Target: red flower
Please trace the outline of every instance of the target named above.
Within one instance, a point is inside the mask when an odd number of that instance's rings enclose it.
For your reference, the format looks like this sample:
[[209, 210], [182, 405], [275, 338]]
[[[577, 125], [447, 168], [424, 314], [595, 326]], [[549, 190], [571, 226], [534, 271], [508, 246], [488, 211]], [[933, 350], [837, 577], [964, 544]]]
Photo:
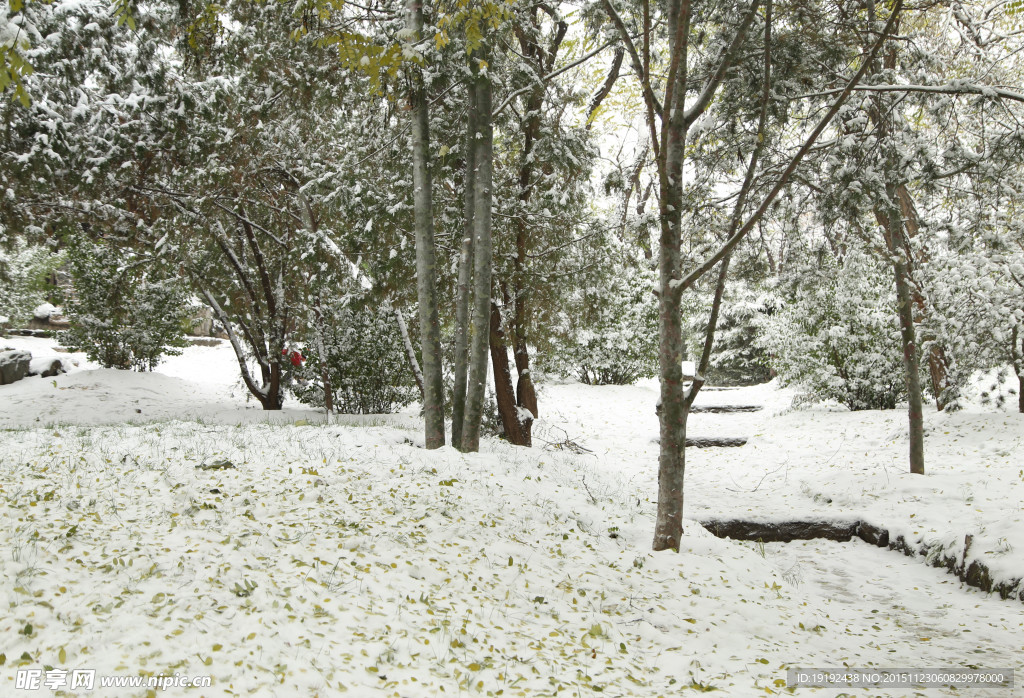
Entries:
[[305, 359], [298, 350], [294, 350], [282, 349], [282, 356], [286, 356], [294, 367], [300, 367], [305, 360]]

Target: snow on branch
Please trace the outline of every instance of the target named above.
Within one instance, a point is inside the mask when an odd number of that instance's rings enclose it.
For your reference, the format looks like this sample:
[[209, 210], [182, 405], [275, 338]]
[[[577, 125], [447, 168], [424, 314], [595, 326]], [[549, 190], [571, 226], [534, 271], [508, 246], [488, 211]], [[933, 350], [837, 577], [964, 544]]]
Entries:
[[[973, 94], [991, 98], [1007, 99], [1024, 103], [1024, 94], [1003, 88], [984, 85], [978, 85], [961, 81], [956, 81], [945, 85], [859, 85], [854, 87], [854, 91], [883, 92], [908, 92], [942, 94]], [[837, 88], [820, 92], [803, 94], [800, 98], [823, 96], [842, 92], [843, 88]]]

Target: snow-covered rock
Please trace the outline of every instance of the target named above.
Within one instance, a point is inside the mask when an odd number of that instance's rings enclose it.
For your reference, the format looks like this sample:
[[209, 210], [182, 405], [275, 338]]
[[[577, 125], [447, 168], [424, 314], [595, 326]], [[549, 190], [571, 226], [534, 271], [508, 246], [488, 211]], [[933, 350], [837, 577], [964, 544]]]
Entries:
[[52, 377], [62, 373], [68, 373], [62, 359], [51, 357], [42, 357], [31, 359], [28, 375], [44, 377]]
[[0, 353], [0, 385], [7, 385], [18, 381], [28, 375], [31, 361], [31, 354], [23, 350], [14, 350]]

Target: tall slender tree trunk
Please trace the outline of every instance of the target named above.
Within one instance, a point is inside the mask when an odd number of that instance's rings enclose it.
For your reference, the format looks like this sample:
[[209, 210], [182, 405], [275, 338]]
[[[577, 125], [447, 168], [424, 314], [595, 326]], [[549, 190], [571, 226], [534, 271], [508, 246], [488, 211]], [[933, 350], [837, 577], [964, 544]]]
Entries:
[[[415, 226], [416, 246], [417, 285], [420, 319], [422, 366], [424, 380], [423, 395], [423, 408], [425, 424], [425, 443], [427, 450], [443, 446], [445, 441], [442, 363], [436, 282], [436, 256], [433, 227], [431, 177], [429, 167], [429, 143], [428, 102], [421, 70], [414, 68], [412, 78], [413, 85], [410, 94]], [[407, 24], [411, 32], [410, 42], [419, 41], [423, 27], [423, 11], [422, 0], [407, 0]]]
[[659, 490], [653, 545], [655, 551], [680, 548], [683, 526], [686, 420], [682, 366], [684, 351], [679, 283], [681, 279], [681, 244], [683, 164], [687, 127], [684, 117], [685, 94], [687, 87], [687, 52], [691, 4], [686, 0], [680, 3], [672, 3], [668, 17], [669, 53], [676, 69], [667, 86], [662, 123], [659, 177], [659, 198], [661, 229], [659, 248], [659, 355], [660, 397], [657, 409], [660, 421]]
[[[906, 185], [900, 183], [896, 189], [905, 232], [906, 255], [908, 264], [908, 274], [911, 281], [912, 298], [915, 310], [915, 322], [921, 324], [928, 315], [929, 309], [925, 297], [912, 281], [919, 262], [927, 262], [927, 254], [923, 252], [919, 260], [909, 244], [920, 233], [920, 219], [912, 197]], [[929, 344], [927, 358], [931, 387], [934, 395], [937, 409], [942, 412], [946, 405], [946, 392], [950, 385], [949, 380], [948, 361], [944, 348], [932, 340]]]
[[[686, 104], [689, 33], [691, 17], [691, 0], [668, 0], [660, 6], [665, 11], [658, 30], [668, 33], [667, 71], [659, 71], [658, 79], [665, 85], [664, 99], [659, 101], [653, 91], [653, 77], [650, 62], [651, 4], [643, 3], [644, 27], [639, 51], [632, 39], [632, 34], [611, 0], [602, 0], [603, 8], [628, 48], [647, 109], [646, 119], [657, 164], [661, 237], [659, 245], [659, 369], [661, 389], [658, 411], [660, 421], [659, 496], [655, 525], [654, 550], [679, 549], [682, 534], [686, 420], [688, 408], [682, 382], [683, 343], [680, 310], [682, 292], [729, 254], [749, 232], [779, 194], [803, 158], [836, 115], [874, 60], [902, 12], [902, 0], [896, 0], [878, 41], [786, 166], [757, 208], [718, 251], [683, 277], [680, 262], [683, 158], [688, 129], [707, 110], [730, 68], [746, 51], [746, 35], [760, 9], [761, 0], [753, 0], [714, 69], [700, 78], [702, 89], [692, 104]], [[769, 39], [766, 31], [766, 67], [770, 67]], [[698, 385], [689, 393], [695, 396]]]
[[[889, 156], [882, 165], [885, 179], [884, 193], [886, 198], [885, 204], [876, 204], [874, 214], [881, 227], [893, 271], [896, 290], [906, 388], [908, 393], [909, 461], [911, 474], [924, 474], [923, 437], [923, 401], [920, 378], [920, 358], [917, 343], [915, 313], [911, 274], [913, 258], [906, 232], [908, 221], [915, 232], [917, 223], [912, 202], [905, 188], [901, 190], [900, 172], [894, 156]], [[884, 143], [895, 135], [894, 115], [881, 96], [875, 96], [868, 114], [876, 126], [879, 139]], [[898, 48], [890, 42], [883, 61], [884, 67], [889, 70], [896, 68]]]
[[[528, 446], [532, 445], [532, 425], [539, 413], [537, 395], [530, 370], [529, 344], [530, 286], [526, 274], [531, 231], [525, 216], [518, 216], [515, 225], [515, 249], [511, 279], [500, 284], [505, 305], [512, 310], [503, 317], [495, 305], [492, 309], [492, 366], [494, 373], [496, 398], [507, 438], [512, 444]], [[546, 90], [544, 83], [538, 79], [526, 95], [522, 121], [523, 143], [519, 161], [518, 199], [524, 212], [527, 208], [535, 186], [534, 177], [536, 166], [535, 146], [541, 136], [541, 116]], [[557, 54], [569, 26], [548, 8], [544, 10], [556, 18], [556, 27], [548, 42], [544, 42], [537, 18], [538, 6], [534, 6], [514, 28], [522, 54], [538, 75], [548, 74], [553, 69]], [[511, 347], [513, 351], [517, 377], [514, 387], [506, 351]], [[592, 111], [605, 99], [603, 95], [591, 103]]]
[[473, 298], [469, 370], [463, 436], [462, 451], [479, 451], [480, 429], [487, 376], [487, 358], [489, 344], [492, 268], [491, 209], [492, 199], [493, 135], [491, 83], [485, 72], [481, 71], [473, 79], [473, 90], [478, 119], [477, 125], [476, 170], [474, 179], [473, 254], [474, 259]]
[[[684, 351], [679, 296], [671, 290], [671, 282], [679, 279], [675, 272], [678, 267], [673, 258], [679, 258], [679, 224], [663, 224], [660, 247], [660, 266], [661, 290], [659, 302], [659, 340], [660, 396], [658, 410], [660, 423], [659, 490], [653, 550], [679, 549], [683, 526], [683, 500], [685, 465], [686, 412], [683, 389], [682, 361]], [[663, 206], [674, 200], [678, 206], [680, 197], [667, 196], [663, 200]]]
[[464, 186], [464, 231], [460, 251], [456, 297], [456, 318], [452, 428], [452, 444], [457, 448], [463, 448], [463, 433], [468, 382], [470, 301], [474, 258], [474, 243], [475, 187], [477, 163], [476, 158], [477, 143], [476, 138], [478, 123], [474, 85], [468, 86], [466, 156]]
[[[906, 386], [908, 394], [909, 450], [910, 472], [916, 474], [924, 474], [923, 435], [923, 401], [920, 380], [920, 367], [914, 318], [914, 311], [903, 231], [904, 227], [899, 210], [894, 207], [889, 210], [885, 220], [887, 232], [885, 237], [893, 268], [896, 288]], [[894, 186], [886, 186], [886, 192], [891, 201], [895, 200], [896, 192]]]
[[[514, 304], [511, 321], [512, 331], [512, 342], [518, 379], [515, 394], [515, 406], [528, 411], [529, 416], [519, 410], [515, 411], [519, 425], [519, 439], [511, 442], [529, 447], [532, 443], [532, 423], [539, 414], [537, 396], [531, 373], [527, 338], [529, 333], [528, 312], [530, 297], [526, 274], [527, 253], [529, 233], [525, 219], [520, 216], [516, 228], [516, 251], [513, 261], [512, 298]], [[543, 100], [543, 92], [539, 90], [527, 105], [535, 115], [530, 119], [524, 144], [523, 163], [520, 173], [520, 200], [524, 208], [528, 204], [533, 188], [533, 153], [535, 140], [540, 134], [539, 114]]]

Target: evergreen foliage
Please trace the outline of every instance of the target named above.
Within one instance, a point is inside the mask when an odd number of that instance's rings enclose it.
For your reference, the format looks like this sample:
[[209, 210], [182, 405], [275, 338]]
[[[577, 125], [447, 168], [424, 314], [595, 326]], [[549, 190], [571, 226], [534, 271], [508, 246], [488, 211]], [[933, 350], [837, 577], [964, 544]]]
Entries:
[[302, 335], [306, 347], [302, 353], [305, 360], [296, 372], [295, 394], [302, 403], [323, 409], [325, 405], [324, 392], [324, 370], [328, 375], [334, 410], [339, 413], [364, 414], [382, 414], [394, 412], [418, 399], [419, 395], [411, 374], [393, 312], [383, 308], [352, 308], [336, 302], [328, 305], [319, 324]]
[[591, 284], [578, 288], [567, 297], [557, 317], [557, 325], [540, 358], [540, 365], [545, 371], [578, 378], [582, 382], [595, 385], [613, 384], [620, 385], [630, 384], [641, 378], [653, 376], [657, 370], [657, 302], [651, 291], [654, 274], [638, 265], [595, 278]]
[[34, 309], [43, 303], [48, 302], [57, 305], [61, 304], [61, 290], [51, 282], [57, 270], [67, 261], [64, 252], [54, 252], [46, 246], [28, 244], [23, 240], [17, 240], [10, 251], [0, 250], [0, 317], [7, 317], [7, 325], [22, 326], [32, 319]]
[[[767, 382], [771, 377], [770, 363], [758, 338], [766, 318], [774, 313], [779, 302], [772, 291], [741, 278], [731, 284], [725, 295], [718, 321], [716, 339], [704, 377], [708, 384], [717, 386], [750, 385]], [[707, 319], [707, 309], [710, 305], [710, 293], [692, 294], [684, 309], [688, 323], [688, 348], [690, 356], [698, 356], [703, 348]]]
[[140, 260], [104, 245], [78, 240], [71, 249], [69, 262], [75, 291], [67, 303], [66, 310], [72, 328], [61, 335], [61, 340], [70, 350], [85, 351], [89, 359], [106, 368], [152, 371], [165, 355], [177, 355], [187, 343], [183, 333], [189, 321], [187, 295], [174, 278], [146, 260]]
[[893, 409], [905, 393], [899, 334], [892, 311], [895, 300], [884, 265], [858, 252], [852, 252], [841, 263], [829, 258], [820, 269], [809, 270], [790, 301], [774, 314], [763, 318], [759, 342], [782, 383], [799, 386], [815, 399], [837, 401], [852, 410]]

